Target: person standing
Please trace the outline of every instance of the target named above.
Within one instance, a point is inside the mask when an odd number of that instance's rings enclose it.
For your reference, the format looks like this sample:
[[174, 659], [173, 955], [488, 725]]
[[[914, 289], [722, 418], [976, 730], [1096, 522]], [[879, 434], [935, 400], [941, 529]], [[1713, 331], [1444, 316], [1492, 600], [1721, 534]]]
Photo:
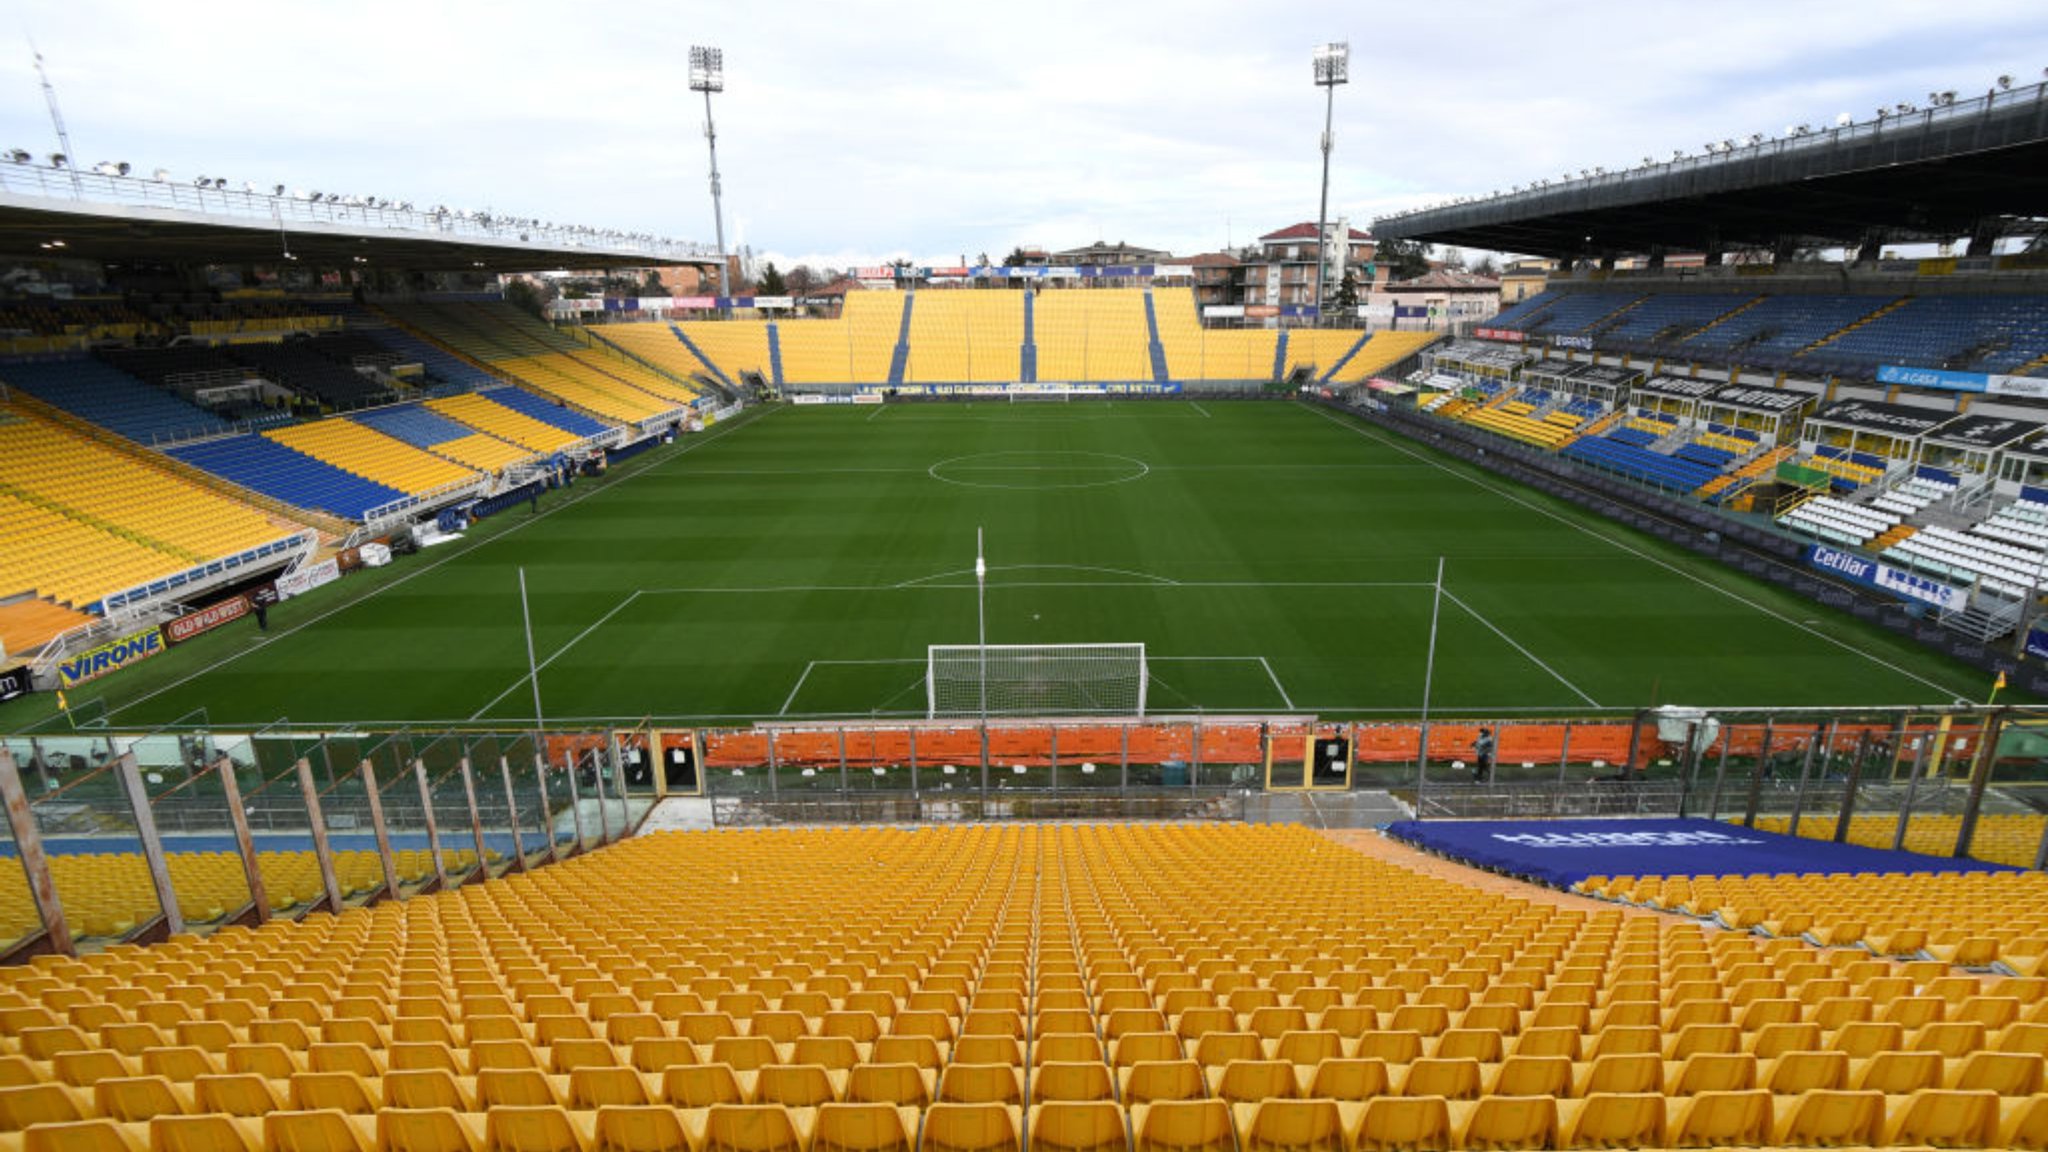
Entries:
[[1490, 783], [1493, 772], [1496, 754], [1497, 742], [1490, 728], [1481, 727], [1474, 746], [1475, 762], [1473, 777], [1475, 783]]

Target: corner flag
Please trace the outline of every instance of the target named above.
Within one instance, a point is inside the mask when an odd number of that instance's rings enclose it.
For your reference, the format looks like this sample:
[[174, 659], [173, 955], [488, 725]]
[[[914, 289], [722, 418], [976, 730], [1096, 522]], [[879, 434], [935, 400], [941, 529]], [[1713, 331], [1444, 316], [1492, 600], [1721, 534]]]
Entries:
[[1991, 694], [1987, 699], [1987, 704], [1994, 702], [1998, 692], [2006, 687], [2007, 683], [2006, 673], [2002, 670], [1998, 672]]
[[975, 566], [975, 574], [978, 582], [985, 580], [986, 568], [982, 544], [982, 530], [977, 528], [977, 556]]

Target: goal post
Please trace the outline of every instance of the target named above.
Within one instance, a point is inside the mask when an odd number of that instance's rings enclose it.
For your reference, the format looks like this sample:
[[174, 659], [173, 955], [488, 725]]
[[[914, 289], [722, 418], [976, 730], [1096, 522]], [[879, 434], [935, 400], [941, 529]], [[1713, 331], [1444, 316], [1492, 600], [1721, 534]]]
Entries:
[[1066, 403], [1070, 401], [1075, 391], [1070, 386], [1061, 384], [1040, 384], [1036, 385], [1012, 385], [1004, 389], [1010, 404], [1042, 402]]
[[1104, 644], [992, 645], [929, 645], [927, 673], [928, 713], [933, 718], [1096, 715], [1143, 716], [1148, 675], [1144, 643], [1110, 643]]

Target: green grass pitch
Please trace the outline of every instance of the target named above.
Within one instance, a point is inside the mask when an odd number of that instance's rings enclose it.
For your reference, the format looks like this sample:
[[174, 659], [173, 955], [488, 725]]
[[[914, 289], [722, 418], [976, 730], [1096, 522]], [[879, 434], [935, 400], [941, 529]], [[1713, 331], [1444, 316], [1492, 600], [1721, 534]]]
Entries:
[[103, 698], [117, 727], [172, 722], [202, 708], [213, 726], [531, 722], [516, 569], [527, 571], [544, 709], [550, 723], [685, 720], [712, 725], [778, 717], [922, 715], [925, 646], [976, 639], [975, 530], [986, 531], [988, 632], [991, 643], [1145, 642], [1152, 660], [1151, 711], [1314, 712], [1329, 717], [1410, 717], [1421, 711], [1437, 559], [1446, 566], [1430, 712], [1461, 715], [1586, 714], [1663, 702], [1716, 706], [1934, 704], [1988, 693], [1985, 678], [1881, 631], [1328, 411], [1291, 403], [1099, 402], [777, 408], [655, 451], [606, 478], [490, 521], [470, 538], [278, 607], [267, 636], [239, 624], [71, 695]]

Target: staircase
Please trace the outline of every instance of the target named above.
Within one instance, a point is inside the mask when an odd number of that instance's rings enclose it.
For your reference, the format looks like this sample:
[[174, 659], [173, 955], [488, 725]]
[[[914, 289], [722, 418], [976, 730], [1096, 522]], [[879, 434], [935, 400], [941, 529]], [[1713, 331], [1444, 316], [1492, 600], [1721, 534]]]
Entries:
[[1168, 380], [1168, 366], [1160, 337], [1154, 299], [1151, 288], [1146, 288], [1143, 295], [1143, 301], [1148, 337], [1147, 348], [1153, 383], [1165, 384]]
[[1728, 321], [1757, 306], [1765, 300], [1765, 296], [1759, 295], [1751, 299], [1746, 303], [1732, 311], [1721, 316], [1681, 338], [1677, 343], [1681, 344]]
[[1981, 642], [1988, 642], [2011, 634], [2019, 626], [2022, 601], [2006, 601], [1978, 596], [1964, 609], [1940, 618], [1942, 626]]
[[1023, 294], [1023, 314], [1024, 318], [1023, 341], [1020, 350], [1020, 364], [1019, 381], [1023, 383], [1033, 383], [1037, 382], [1036, 359], [1034, 301], [1036, 292], [1026, 290]]
[[904, 382], [910, 351], [909, 336], [915, 291], [906, 291], [904, 295], [898, 341], [893, 349], [888, 378], [889, 386], [899, 386]]
[[1703, 498], [1717, 499], [1722, 502], [1732, 499], [1761, 478], [1774, 474], [1777, 465], [1795, 455], [1795, 449], [1789, 446], [1778, 446], [1762, 453], [1731, 473], [1725, 473], [1700, 488], [1697, 494]]
[[1288, 329], [1279, 329], [1276, 341], [1271, 380], [1278, 382], [1286, 379], [1286, 367], [1289, 337]]
[[1860, 328], [1912, 302], [1913, 296], [1903, 296], [1893, 300], [1877, 310], [1850, 324], [1834, 331], [1802, 348], [1796, 355], [1803, 356], [1827, 345], [1843, 336]]
[[1869, 541], [1865, 547], [1868, 551], [1881, 553], [1886, 549], [1916, 534], [1920, 529], [1912, 524], [1901, 522]]

